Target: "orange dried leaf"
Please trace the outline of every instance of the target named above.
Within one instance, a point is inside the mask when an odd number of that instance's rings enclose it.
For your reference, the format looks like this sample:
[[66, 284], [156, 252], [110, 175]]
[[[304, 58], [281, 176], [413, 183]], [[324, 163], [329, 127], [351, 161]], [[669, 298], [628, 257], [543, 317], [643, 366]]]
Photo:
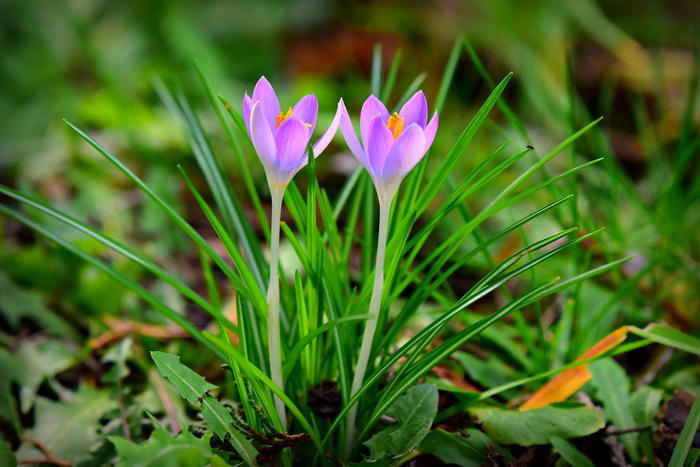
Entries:
[[[530, 399], [520, 406], [520, 411], [533, 409], [543, 407], [558, 402], [564, 401], [582, 387], [592, 376], [588, 369], [588, 364], [583, 365], [566, 370], [547, 383], [534, 393]], [[604, 337], [576, 360], [578, 362], [600, 355], [614, 348], [625, 340], [629, 331], [628, 326], [623, 326]]]

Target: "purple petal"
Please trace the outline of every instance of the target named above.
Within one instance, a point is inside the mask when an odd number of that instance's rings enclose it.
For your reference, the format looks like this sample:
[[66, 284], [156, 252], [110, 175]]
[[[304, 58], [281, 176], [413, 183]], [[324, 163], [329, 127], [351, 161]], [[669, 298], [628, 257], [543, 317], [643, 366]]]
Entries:
[[387, 155], [383, 170], [383, 176], [387, 186], [393, 186], [397, 188], [403, 178], [419, 163], [426, 151], [426, 140], [423, 131], [418, 124], [414, 123], [407, 127], [396, 140]]
[[426, 126], [428, 113], [428, 107], [426, 97], [422, 91], [418, 91], [404, 104], [399, 113], [399, 115], [405, 119], [404, 124], [404, 128], [413, 123], [417, 123], [423, 130]]
[[[338, 129], [342, 114], [341, 103], [339, 103], [337, 111], [335, 117], [326, 131], [318, 141], [314, 144], [313, 148], [314, 152], [314, 156], [317, 157], [325, 150], [332, 140], [336, 134]], [[357, 140], [356, 135], [354, 140]], [[354, 130], [353, 132], [352, 132], [354, 137]]]
[[265, 77], [263, 75], [256, 85], [252, 97], [252, 102], [261, 102], [261, 110], [270, 127], [271, 131], [274, 131], [276, 127], [276, 118], [280, 112], [280, 108], [278, 99], [274, 90]]
[[266, 169], [277, 166], [277, 150], [273, 134], [263, 113], [260, 109], [262, 102], [257, 102], [252, 106], [250, 121], [250, 130], [252, 143], [258, 155]]
[[299, 119], [293, 117], [283, 121], [274, 136], [274, 141], [277, 147], [278, 161], [277, 166], [279, 169], [280, 173], [289, 173], [290, 177], [294, 175], [293, 171], [305, 156], [311, 135], [309, 129], [304, 122]]
[[339, 123], [341, 132], [350, 150], [362, 165], [374, 176], [374, 173], [364, 150], [358, 139], [342, 97], [338, 105], [338, 112], [340, 116], [340, 121]]
[[292, 117], [297, 118], [303, 122], [311, 125], [310, 130], [310, 134], [313, 134], [317, 119], [318, 113], [318, 102], [315, 95], [311, 94], [303, 97], [293, 108], [292, 113]]
[[252, 139], [250, 120], [251, 112], [253, 106], [253, 102], [246, 92], [244, 97], [243, 104], [243, 118], [250, 138]]
[[378, 178], [383, 178], [383, 169], [388, 152], [394, 143], [394, 139], [392, 133], [386, 125], [382, 115], [376, 115], [369, 124], [368, 141], [366, 144], [366, 151], [369, 162], [373, 170], [369, 173]]
[[379, 114], [385, 126], [388, 123], [389, 113], [383, 103], [372, 94], [365, 102], [363, 105], [360, 116], [360, 125], [362, 141], [365, 148], [367, 147], [370, 127], [370, 123], [375, 116]]
[[439, 120], [437, 111], [435, 111], [433, 117], [426, 127], [424, 133], [426, 141], [425, 148], [425, 152], [429, 149], [432, 144], [436, 134], [438, 127]]

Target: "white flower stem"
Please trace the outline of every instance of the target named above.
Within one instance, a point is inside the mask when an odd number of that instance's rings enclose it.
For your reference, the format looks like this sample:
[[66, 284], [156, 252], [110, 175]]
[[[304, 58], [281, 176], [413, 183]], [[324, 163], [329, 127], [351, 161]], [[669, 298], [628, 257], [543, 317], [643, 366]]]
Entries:
[[[350, 397], [356, 394], [362, 385], [367, 368], [378, 321], [378, 315], [381, 307], [384, 276], [384, 266], [390, 209], [392, 199], [379, 197], [379, 220], [377, 250], [373, 288], [368, 312], [373, 316], [366, 323], [357, 364], [354, 375]], [[356, 418], [359, 403], [356, 403], [347, 414], [345, 453], [346, 457], [350, 455], [354, 443]]]
[[[267, 298], [268, 312], [267, 317], [268, 339], [268, 346], [270, 362], [270, 375], [272, 380], [280, 389], [284, 390], [281, 357], [280, 320], [279, 271], [279, 250], [281, 207], [284, 194], [284, 190], [273, 190], [271, 194], [271, 234], [270, 257], [270, 277]], [[282, 425], [282, 432], [286, 429], [287, 423], [285, 406], [281, 399], [275, 395], [274, 399], [276, 409]]]

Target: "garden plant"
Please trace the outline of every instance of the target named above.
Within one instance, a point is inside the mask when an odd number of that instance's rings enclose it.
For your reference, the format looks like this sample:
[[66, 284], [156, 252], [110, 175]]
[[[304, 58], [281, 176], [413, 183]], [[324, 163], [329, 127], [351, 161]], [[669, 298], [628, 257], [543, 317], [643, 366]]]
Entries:
[[[273, 78], [251, 82], [245, 95], [230, 95], [212, 86], [202, 68], [194, 70], [208, 102], [210, 120], [203, 122], [185, 93], [156, 80], [157, 93], [183, 130], [194, 163], [171, 166], [170, 180], [185, 188], [186, 210], [171, 192], [134, 170], [95, 132], [66, 120], [66, 129], [113, 167], [158, 217], [157, 241], [179, 243], [195, 261], [188, 272], [177, 269], [154, 250], [149, 255], [115, 235], [119, 228], [95, 224], [24, 190], [1, 185], [0, 211], [8, 225], [23, 226], [86, 264], [101, 283], [92, 296], [75, 296], [76, 303], [94, 301], [110, 309], [111, 289], [117, 287], [130, 298], [128, 321], [93, 316], [86, 342], [70, 347], [60, 341], [81, 342], [76, 326], [49, 312], [13, 310], [10, 300], [27, 301], [30, 293], [0, 274], [2, 319], [15, 329], [27, 315], [52, 336], [0, 349], [0, 417], [6, 424], [0, 444], [0, 465], [310, 465], [607, 465], [613, 458], [636, 465], [695, 465], [700, 453], [692, 443], [700, 420], [700, 402], [673, 389], [699, 387], [697, 373], [678, 371], [674, 383], [652, 384], [657, 371], [627, 361], [674, 350], [685, 359], [700, 355], [700, 340], [654, 313], [628, 311], [628, 301], [647, 293], [642, 284], [669, 257], [621, 254], [615, 239], [641, 233], [625, 230], [611, 207], [595, 220], [589, 213], [607, 192], [636, 204], [620, 168], [609, 157], [600, 119], [582, 110], [572, 117], [571, 135], [546, 148], [532, 142], [524, 125], [502, 96], [518, 77], [509, 72], [493, 83], [470, 43], [461, 36], [455, 42], [435, 93], [423, 92], [421, 76], [400, 90], [401, 53], [391, 56], [386, 71], [381, 47], [375, 47], [371, 79], [363, 101], [336, 95], [327, 103], [308, 93], [294, 103]], [[466, 122], [449, 113], [457, 65], [464, 58], [490, 87], [486, 99]], [[680, 177], [689, 155], [683, 155], [666, 190], [668, 205], [696, 203], [698, 182]], [[317, 172], [331, 152], [355, 158], [342, 182], [327, 185]], [[490, 148], [475, 137], [489, 130], [494, 112], [510, 124]], [[92, 366], [102, 369], [89, 371], [70, 389], [56, 376], [69, 369]], [[685, 416], [676, 432], [660, 410], [663, 401]], [[697, 151], [699, 138], [688, 131], [678, 144], [681, 155]], [[659, 215], [640, 208], [656, 233], [672, 231]], [[698, 272], [691, 248], [677, 250], [689, 276]], [[632, 382], [623, 363], [650, 375]], [[209, 134], [214, 118], [223, 136], [218, 142]], [[254, 179], [261, 166], [267, 185]], [[684, 125], [693, 128], [690, 109]]]

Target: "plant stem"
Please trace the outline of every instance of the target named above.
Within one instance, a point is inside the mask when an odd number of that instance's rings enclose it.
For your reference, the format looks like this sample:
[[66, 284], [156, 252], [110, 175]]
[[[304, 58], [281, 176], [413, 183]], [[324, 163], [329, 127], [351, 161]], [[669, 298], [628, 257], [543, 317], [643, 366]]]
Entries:
[[[270, 376], [272, 380], [280, 389], [284, 390], [281, 357], [280, 320], [279, 271], [279, 250], [281, 207], [285, 190], [272, 190], [271, 195], [272, 208], [271, 213], [270, 269], [270, 277], [267, 296], [268, 312], [267, 317], [268, 339], [268, 346], [270, 362]], [[285, 405], [280, 398], [275, 395], [274, 399], [276, 409], [282, 425], [282, 432], [286, 429], [287, 422]]]
[[[366, 323], [350, 395], [351, 397], [356, 394], [362, 385], [367, 368], [378, 320], [378, 314], [381, 306], [384, 277], [384, 265], [390, 208], [392, 198], [388, 199], [379, 196], [379, 222], [377, 248], [373, 288], [369, 308], [369, 312], [372, 316]], [[347, 418], [346, 432], [345, 455], [350, 456], [353, 445], [355, 434], [355, 425], [359, 400], [348, 413]]]

